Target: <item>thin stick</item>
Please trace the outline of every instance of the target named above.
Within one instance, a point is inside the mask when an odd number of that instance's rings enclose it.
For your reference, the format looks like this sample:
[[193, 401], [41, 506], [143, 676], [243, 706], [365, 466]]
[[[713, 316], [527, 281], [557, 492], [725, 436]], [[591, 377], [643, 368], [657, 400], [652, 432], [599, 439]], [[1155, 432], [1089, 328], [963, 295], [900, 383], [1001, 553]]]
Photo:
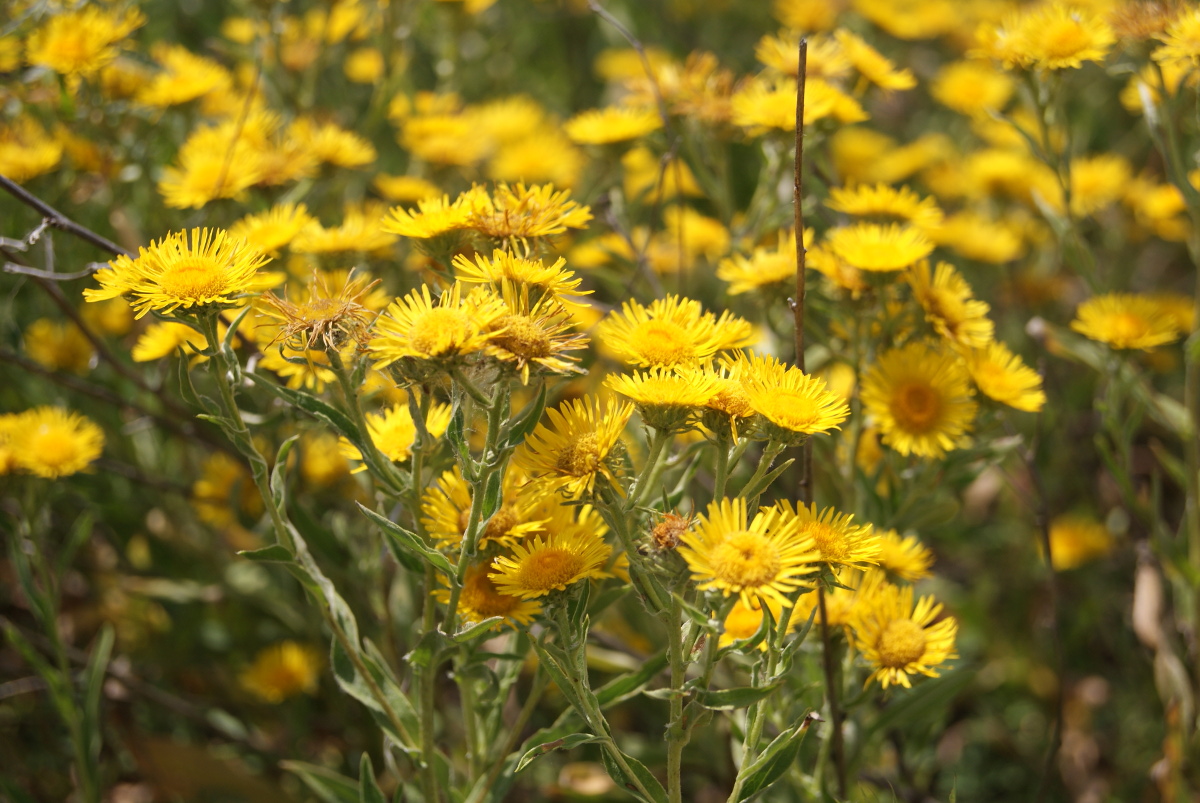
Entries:
[[[794, 183], [794, 223], [797, 265], [795, 296], [791, 304], [794, 317], [795, 343], [795, 363], [801, 371], [805, 371], [806, 273], [806, 250], [804, 246], [803, 183], [803, 147], [805, 94], [808, 44], [806, 39], [801, 39], [799, 46], [799, 64], [797, 96]], [[812, 446], [809, 438], [801, 445], [800, 474], [798, 485], [799, 499], [807, 505], [812, 502]]]
[[100, 235], [74, 222], [5, 176], [0, 175], [0, 187], [44, 216], [44, 223], [52, 227], [74, 235], [113, 255], [134, 257], [132, 253]]

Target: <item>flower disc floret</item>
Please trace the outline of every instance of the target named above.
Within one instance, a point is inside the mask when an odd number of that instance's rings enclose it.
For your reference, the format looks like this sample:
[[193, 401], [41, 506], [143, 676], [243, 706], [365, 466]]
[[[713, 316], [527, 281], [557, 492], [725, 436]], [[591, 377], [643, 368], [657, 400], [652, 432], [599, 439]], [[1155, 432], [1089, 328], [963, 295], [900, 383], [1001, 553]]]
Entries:
[[644, 367], [686, 365], [699, 365], [721, 350], [748, 345], [753, 339], [753, 330], [748, 322], [725, 311], [719, 319], [704, 311], [698, 301], [671, 295], [653, 302], [647, 308], [634, 300], [626, 301], [619, 312], [613, 312], [599, 325], [600, 340], [626, 363]]
[[596, 534], [577, 528], [562, 533], [539, 536], [513, 546], [511, 556], [497, 557], [493, 563], [494, 570], [489, 576], [500, 593], [523, 599], [536, 599], [556, 590], [562, 591], [579, 580], [605, 577], [604, 567], [612, 553], [612, 547]]
[[450, 360], [481, 351], [498, 332], [493, 326], [504, 313], [503, 305], [496, 297], [477, 290], [463, 299], [460, 286], [456, 284], [442, 293], [436, 303], [426, 285], [393, 302], [375, 324], [375, 336], [371, 342], [371, 351], [380, 367], [385, 367], [402, 358], [412, 358], [424, 361], [441, 361]]
[[878, 681], [883, 688], [898, 684], [907, 688], [911, 686], [910, 675], [920, 674], [932, 677], [939, 676], [936, 667], [958, 656], [954, 648], [958, 622], [949, 617], [937, 621], [943, 607], [929, 596], [921, 597], [914, 607], [912, 587], [884, 584], [856, 611], [852, 621], [855, 647], [874, 669], [866, 682]]
[[551, 425], [539, 424], [514, 454], [513, 464], [551, 491], [560, 491], [570, 498], [577, 499], [593, 493], [597, 477], [603, 477], [615, 486], [617, 477], [609, 459], [633, 410], [632, 405], [609, 403], [603, 406], [590, 397], [565, 402], [559, 408], [546, 411]]

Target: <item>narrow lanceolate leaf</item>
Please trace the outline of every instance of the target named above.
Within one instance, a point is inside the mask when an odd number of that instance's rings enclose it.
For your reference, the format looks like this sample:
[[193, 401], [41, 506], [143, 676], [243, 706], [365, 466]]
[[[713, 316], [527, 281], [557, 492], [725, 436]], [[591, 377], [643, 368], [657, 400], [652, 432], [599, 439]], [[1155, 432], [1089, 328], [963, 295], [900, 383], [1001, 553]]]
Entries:
[[89, 757], [94, 761], [98, 761], [102, 744], [100, 709], [101, 693], [114, 643], [114, 632], [112, 626], [106, 623], [101, 630], [89, 657], [85, 672], [84, 697], [84, 718], [86, 725]]
[[494, 631], [495, 626], [504, 621], [503, 617], [495, 616], [486, 619], [482, 621], [473, 623], [453, 634], [452, 639], [457, 643], [467, 643], [487, 633]]
[[752, 764], [742, 768], [743, 781], [738, 801], [747, 801], [768, 787], [781, 777], [792, 765], [798, 754], [809, 723], [808, 715], [778, 735]]
[[358, 785], [353, 780], [323, 766], [296, 761], [283, 761], [278, 765], [283, 769], [297, 775], [323, 803], [360, 803]]
[[456, 570], [445, 555], [428, 545], [417, 535], [402, 527], [398, 524], [359, 503], [358, 507], [374, 522], [400, 547], [407, 552], [423, 558], [436, 569], [448, 575], [453, 575]]
[[295, 556], [285, 547], [279, 544], [275, 544], [270, 546], [254, 550], [241, 550], [237, 554], [250, 560], [257, 562], [282, 563], [294, 563], [296, 560]]
[[583, 744], [605, 741], [589, 733], [577, 733], [537, 745], [527, 751], [521, 758], [516, 767], [516, 772], [520, 772], [537, 758], [555, 750], [569, 750]]
[[537, 398], [522, 411], [513, 422], [504, 440], [504, 448], [514, 448], [524, 442], [525, 438], [535, 429], [545, 410], [547, 399], [547, 385], [543, 382]]
[[783, 683], [781, 679], [772, 683], [758, 687], [742, 687], [719, 690], [698, 690], [696, 694], [698, 702], [705, 707], [715, 710], [731, 710], [747, 707], [766, 698], [771, 694]]
[[361, 758], [360, 765], [359, 792], [359, 803], [387, 803], [386, 799], [376, 781], [375, 774], [369, 754], [364, 752]]
[[287, 459], [299, 437], [298, 435], [293, 435], [283, 442], [278, 450], [275, 462], [271, 472], [270, 485], [272, 496], [277, 509], [286, 509], [286, 481]]
[[[622, 753], [621, 757], [634, 777], [627, 776], [608, 749], [604, 749], [602, 755], [606, 769], [615, 782], [626, 791], [646, 803], [669, 803], [667, 794], [663, 786], [648, 768], [636, 759]], [[640, 794], [638, 783], [649, 795]]]

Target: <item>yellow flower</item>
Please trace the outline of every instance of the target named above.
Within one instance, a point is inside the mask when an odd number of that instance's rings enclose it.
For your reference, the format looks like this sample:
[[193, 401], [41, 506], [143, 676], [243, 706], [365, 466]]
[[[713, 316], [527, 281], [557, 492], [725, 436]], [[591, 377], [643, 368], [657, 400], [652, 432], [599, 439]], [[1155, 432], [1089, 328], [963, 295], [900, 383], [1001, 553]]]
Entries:
[[[374, 162], [377, 157], [377, 153], [373, 145], [366, 139], [333, 123], [319, 124], [307, 118], [299, 118], [290, 125], [288, 131], [289, 136], [298, 142], [302, 148], [315, 155], [319, 161], [345, 168], [364, 167]], [[359, 250], [373, 250], [368, 247]]]
[[[724, 620], [718, 646], [725, 647], [739, 641], [749, 639], [757, 634], [763, 623], [764, 609], [769, 609], [775, 622], [779, 623], [783, 608], [776, 602], [769, 600], [765, 606], [760, 603], [752, 606], [744, 604], [740, 597], [734, 603]], [[758, 645], [758, 649], [765, 651], [768, 647], [765, 637]], [[794, 615], [790, 620], [793, 627], [798, 623]]]
[[520, 288], [512, 281], [504, 281], [500, 290], [506, 313], [493, 324], [495, 334], [484, 348], [487, 354], [513, 366], [520, 375], [522, 383], [528, 386], [531, 368], [537, 367], [548, 372], [563, 374], [579, 372], [575, 364], [579, 358], [566, 353], [584, 348], [589, 340], [583, 334], [569, 332], [575, 326], [568, 311], [554, 297], [544, 297], [535, 303], [530, 301], [527, 288]]
[[609, 402], [603, 406], [590, 397], [564, 402], [559, 408], [546, 411], [551, 425], [539, 424], [513, 454], [513, 464], [550, 490], [563, 492], [569, 498], [576, 499], [592, 494], [598, 477], [602, 477], [620, 491], [615, 470], [610, 464], [610, 458], [633, 411], [632, 405]]
[[78, 11], [52, 14], [44, 27], [32, 32], [26, 42], [26, 60], [33, 65], [47, 67], [67, 77], [70, 85], [77, 85], [81, 77], [93, 74], [113, 61], [119, 52], [116, 44], [145, 22], [145, 17], [135, 7], [121, 14], [93, 5], [86, 5]]
[[768, 508], [759, 511], [749, 523], [745, 498], [712, 501], [694, 529], [682, 536], [679, 551], [687, 564], [700, 591], [718, 590], [726, 596], [737, 594], [744, 606], [753, 607], [761, 603], [791, 606], [788, 594], [812, 584], [808, 578], [817, 568], [820, 557], [811, 539], [800, 535], [796, 520], [784, 520], [776, 510]]
[[901, 537], [893, 528], [881, 533], [880, 542], [879, 567], [887, 572], [908, 582], [914, 582], [931, 575], [930, 568], [933, 562], [933, 554], [914, 535]]
[[101, 287], [84, 289], [85, 301], [98, 301], [125, 295], [138, 312], [137, 319], [152, 310], [167, 315], [178, 309], [235, 306], [247, 295], [261, 290], [258, 271], [269, 260], [240, 240], [232, 238], [225, 231], [194, 228], [190, 233], [182, 232], [170, 234], [146, 248], [140, 248], [136, 260], [123, 255], [108, 263], [109, 267], [96, 272], [95, 276]]
[[1153, 59], [1166, 67], [1167, 65], [1195, 68], [1200, 66], [1200, 9], [1192, 8], [1175, 19], [1163, 34], [1156, 36], [1164, 43], [1152, 55]]
[[[821, 78], [827, 81], [838, 81], [846, 76], [851, 66], [841, 45], [834, 39], [823, 34], [805, 36], [808, 43], [806, 73], [808, 78]], [[800, 29], [794, 28], [789, 31], [782, 31], [777, 35], [764, 35], [756, 45], [755, 56], [761, 63], [778, 72], [792, 76], [799, 76], [799, 58], [798, 47], [801, 36]]]
[[466, 283], [490, 283], [497, 288], [506, 283], [511, 283], [529, 293], [529, 301], [536, 304], [545, 298], [554, 299], [564, 303], [573, 303], [572, 296], [586, 295], [591, 292], [578, 290], [582, 280], [569, 271], [564, 270], [565, 260], [561, 257], [551, 265], [546, 265], [540, 260], [527, 259], [496, 248], [491, 258], [476, 253], [474, 263], [465, 255], [456, 255], [452, 262], [457, 280]]
[[728, 252], [731, 238], [728, 229], [719, 221], [701, 214], [690, 207], [679, 205], [673, 205], [664, 210], [663, 217], [666, 229], [663, 233], [664, 240], [675, 251], [682, 249], [687, 257], [692, 258], [701, 255], [712, 261]]
[[1099, 155], [1072, 160], [1070, 164], [1071, 213], [1080, 217], [1092, 214], [1117, 201], [1122, 197], [1132, 178], [1132, 171], [1128, 161], [1117, 154], [1099, 154]]
[[942, 220], [942, 212], [933, 198], [922, 198], [906, 186], [897, 189], [881, 183], [873, 186], [865, 184], [847, 187], [832, 187], [826, 206], [840, 212], [861, 217], [893, 217], [909, 222], [923, 229], [937, 226]]
[[309, 223], [292, 241], [291, 250], [296, 253], [321, 254], [353, 252], [376, 253], [385, 253], [398, 238], [386, 230], [382, 223], [383, 215], [382, 205], [375, 202], [369, 202], [362, 205], [351, 205], [346, 207], [341, 225], [327, 228], [314, 221]]
[[62, 143], [46, 132], [44, 128], [32, 118], [22, 115], [8, 125], [0, 126], [0, 174], [20, 183], [54, 169], [61, 161], [64, 147]]
[[773, 14], [781, 23], [789, 28], [807, 32], [824, 31], [834, 28], [840, 15], [848, 9], [849, 0], [773, 0]]
[[917, 674], [938, 678], [937, 667], [956, 657], [955, 644], [958, 624], [951, 616], [938, 620], [943, 607], [930, 596], [921, 597], [914, 607], [912, 587], [884, 584], [855, 612], [852, 625], [855, 647], [874, 670], [866, 682], [878, 681], [884, 689], [896, 684], [911, 688], [910, 675]]
[[364, 276], [354, 277], [349, 273], [345, 278], [315, 272], [300, 301], [294, 302], [268, 291], [263, 296], [258, 307], [265, 317], [276, 319], [280, 325], [278, 334], [270, 332], [270, 327], [261, 327], [260, 339], [273, 336], [268, 343], [281, 342], [294, 352], [312, 349], [341, 350], [351, 344], [364, 349], [371, 336], [367, 330], [369, 320], [375, 316], [364, 303], [367, 295], [379, 282]]
[[986, 396], [1016, 409], [1032, 412], [1040, 411], [1046, 401], [1041, 378], [1037, 373], [1026, 365], [1002, 343], [994, 341], [981, 348], [966, 352], [964, 356], [968, 370], [978, 389]]
[[632, 400], [637, 407], [646, 425], [656, 429], [675, 430], [684, 428], [697, 408], [703, 407], [718, 390], [717, 375], [689, 366], [677, 366], [673, 368], [654, 367], [644, 372], [635, 372], [631, 375], [610, 375], [605, 379], [604, 386]]
[[1116, 349], [1135, 349], [1146, 350], [1175, 341], [1183, 335], [1174, 318], [1162, 314], [1162, 306], [1151, 297], [1128, 293], [1110, 293], [1091, 298], [1079, 305], [1075, 319], [1071, 323], [1071, 328], [1091, 339], [1105, 343]]
[[[721, 260], [716, 272], [717, 278], [729, 283], [728, 291], [731, 296], [764, 289], [777, 284], [795, 281], [797, 269], [797, 250], [794, 230], [779, 230], [777, 244], [774, 248], [762, 247], [755, 248], [749, 257], [740, 254]], [[804, 234], [805, 246], [811, 245], [813, 238], [813, 229], [806, 229]]]
[[664, 163], [665, 156], [660, 157], [644, 146], [637, 146], [627, 151], [620, 159], [624, 173], [624, 187], [626, 196], [630, 199], [672, 199], [683, 195], [697, 197], [704, 195], [691, 170], [681, 158], [675, 157]]
[[787, 443], [801, 442], [809, 435], [837, 428], [849, 415], [849, 408], [844, 399], [828, 391], [824, 380], [804, 373], [794, 366], [787, 366], [771, 356], [752, 355], [741, 359], [734, 365], [734, 369], [743, 386], [747, 399], [753, 410], [769, 422], [768, 433], [771, 438]]
[[105, 441], [103, 431], [90, 420], [78, 413], [48, 406], [30, 409], [20, 414], [11, 422], [8, 445], [17, 467], [21, 470], [44, 478], [55, 479], [85, 471], [101, 454]]
[[303, 693], [312, 694], [317, 690], [321, 664], [320, 654], [315, 648], [292, 641], [285, 641], [259, 651], [253, 664], [241, 674], [241, 684], [247, 690], [267, 703], [279, 703], [289, 697]]
[[25, 352], [37, 363], [53, 371], [67, 371], [81, 375], [87, 371], [94, 355], [94, 349], [91, 343], [79, 328], [72, 322], [58, 322], [48, 318], [41, 318], [30, 324], [23, 334]]
[[965, 258], [995, 264], [1001, 264], [1012, 261], [1024, 253], [1024, 245], [1021, 235], [1010, 222], [1002, 220], [994, 220], [975, 211], [963, 210], [948, 217], [941, 225], [926, 232], [935, 243], [952, 248]]
[[191, 500], [199, 520], [218, 528], [237, 528], [240, 512], [255, 519], [263, 513], [262, 499], [245, 464], [222, 452], [215, 452], [203, 462], [201, 477], [193, 483]]
[[417, 199], [417, 211], [396, 207], [392, 208], [382, 224], [383, 231], [406, 237], [421, 239], [431, 239], [451, 232], [469, 228], [472, 211], [466, 195], [460, 197], [451, 203], [448, 196], [443, 195], [439, 197], [429, 197]]
[[830, 507], [819, 512], [815, 503], [810, 506], [799, 503], [794, 508], [792, 502], [785, 500], [777, 503], [776, 507], [783, 521], [796, 524], [799, 537], [810, 539], [818, 552], [820, 561], [829, 564], [831, 569], [838, 572], [844, 567], [863, 569], [880, 561], [881, 540], [871, 524], [855, 524], [853, 515], [840, 513]]
[[413, 115], [402, 122], [400, 144], [415, 157], [434, 164], [466, 166], [482, 161], [491, 148], [491, 144], [486, 138], [480, 137], [474, 121], [469, 116], [457, 113]]
[[192, 53], [182, 46], [158, 42], [152, 49], [152, 56], [165, 69], [139, 89], [135, 97], [136, 102], [143, 105], [160, 108], [186, 103], [214, 91], [231, 89], [232, 77], [221, 65], [212, 60]]
[[201, 350], [207, 348], [207, 341], [204, 335], [186, 324], [171, 322], [157, 322], [149, 326], [138, 338], [131, 351], [131, 357], [136, 362], [154, 361], [175, 354], [177, 350], [186, 344], [191, 346], [193, 350]]
[[1015, 12], [1000, 26], [984, 33], [984, 51], [1008, 65], [1051, 70], [1081, 67], [1084, 61], [1102, 61], [1115, 40], [1113, 31], [1101, 16], [1085, 8], [1062, 2], [1052, 2]]
[[[793, 77], [770, 78], [756, 77], [737, 90], [732, 97], [732, 120], [734, 124], [748, 129], [748, 133], [755, 136], [773, 129], [795, 132], [796, 126], [796, 104], [797, 82]], [[804, 121], [806, 125], [831, 117], [842, 123], [860, 122], [868, 119], [868, 115], [857, 101], [823, 79], [813, 78], [806, 82]]]
[[[418, 432], [408, 404], [404, 402], [385, 409], [380, 413], [367, 413], [366, 418], [369, 437], [383, 456], [394, 462], [402, 462], [409, 459]], [[437, 438], [444, 434], [450, 422], [451, 410], [450, 405], [433, 403], [425, 422], [425, 428], [432, 437]], [[360, 450], [343, 437], [339, 441], [341, 454], [353, 462], [364, 461]], [[368, 469], [365, 463], [354, 469], [354, 474]]]
[[626, 141], [639, 138], [662, 127], [662, 120], [657, 111], [649, 108], [607, 107], [606, 108], [589, 110], [576, 115], [564, 124], [564, 129], [568, 137], [578, 144], [601, 145]]
[[[472, 491], [462, 475], [461, 469], [456, 466], [453, 470], [444, 472], [436, 483], [424, 491], [421, 498], [421, 523], [440, 548], [460, 550], [469, 523], [472, 501]], [[481, 526], [477, 547], [481, 550], [491, 543], [506, 545], [518, 542], [530, 535], [540, 532], [547, 521], [538, 511], [541, 500], [537, 490], [521, 472], [509, 469], [503, 480], [500, 508]]]
[[[384, 197], [391, 201], [413, 203], [432, 200], [441, 196], [441, 192], [437, 185], [426, 179], [415, 176], [396, 176], [384, 174], [379, 174], [373, 180], [373, 185]], [[385, 222], [385, 230], [405, 236], [415, 236], [402, 231], [397, 231], [388, 228]]]
[[952, 265], [942, 262], [938, 263], [932, 275], [928, 261], [921, 261], [908, 271], [907, 277], [915, 298], [924, 310], [926, 319], [942, 337], [955, 344], [975, 348], [985, 347], [993, 338], [994, 324], [987, 316], [990, 308], [987, 303], [973, 298], [972, 289]]
[[945, 65], [940, 69], [931, 86], [930, 90], [935, 100], [956, 111], [969, 116], [983, 116], [992, 111], [999, 112], [1004, 108], [1016, 87], [1011, 77], [998, 70], [986, 61], [960, 61]]
[[526, 186], [522, 181], [512, 185], [502, 182], [496, 185], [491, 195], [480, 193], [474, 198], [470, 226], [486, 236], [507, 241], [522, 241], [532, 238], [547, 238], [564, 233], [569, 229], [584, 229], [592, 218], [590, 208], [569, 199], [568, 190], [556, 191], [551, 184]]
[[489, 159], [486, 170], [489, 178], [500, 181], [513, 180], [525, 180], [547, 182], [566, 188], [575, 187], [580, 174], [587, 162], [586, 156], [558, 128], [542, 127], [520, 138], [501, 142]]
[[249, 245], [265, 254], [276, 257], [281, 249], [291, 243], [314, 219], [309, 215], [305, 204], [287, 203], [275, 206], [263, 212], [245, 216], [230, 227], [229, 234], [232, 238], [243, 240]]
[[493, 563], [493, 571], [489, 575], [499, 593], [527, 600], [544, 596], [555, 590], [564, 591], [567, 586], [584, 579], [605, 577], [604, 569], [613, 549], [598, 535], [581, 527], [533, 538], [513, 545], [511, 556], [497, 557]]
[[502, 301], [482, 290], [475, 290], [464, 300], [461, 295], [461, 285], [456, 284], [442, 293], [435, 305], [427, 285], [392, 303], [375, 324], [375, 335], [370, 344], [372, 355], [376, 358], [378, 367], [385, 367], [402, 358], [413, 358], [424, 361], [449, 360], [481, 351], [495, 335], [494, 324], [504, 313]]
[[627, 363], [643, 367], [685, 365], [696, 365], [707, 360], [719, 351], [748, 345], [754, 337], [752, 328], [748, 322], [724, 311], [719, 319], [704, 311], [698, 301], [669, 295], [645, 307], [635, 300], [625, 301], [620, 312], [613, 311], [599, 326], [598, 339]]
[[266, 113], [250, 116], [241, 130], [235, 125], [237, 121], [202, 127], [193, 132], [183, 144], [176, 156], [176, 165], [164, 169], [158, 189], [168, 208], [200, 208], [214, 199], [238, 197], [264, 177], [264, 153], [268, 146], [267, 138], [273, 131], [278, 119]]
[[1113, 549], [1115, 539], [1104, 524], [1088, 516], [1076, 514], [1068, 514], [1054, 519], [1050, 527], [1050, 537], [1053, 568], [1057, 571], [1070, 570], [1107, 554]]
[[869, 271], [899, 271], [928, 256], [935, 246], [927, 237], [915, 228], [893, 224], [885, 226], [868, 223], [859, 223], [854, 225], [834, 229], [828, 233], [826, 243], [833, 253], [854, 268]]
[[[533, 599], [527, 599], [501, 592], [489, 574], [490, 564], [476, 564], [467, 567], [458, 601], [458, 613], [466, 623], [478, 623], [497, 616], [504, 617], [508, 626], [513, 627], [529, 625], [542, 609], [541, 603]], [[444, 603], [449, 603], [450, 593], [448, 589], [440, 589], [434, 592], [435, 598]]]
[[383, 76], [385, 69], [384, 55], [376, 48], [370, 47], [363, 47], [355, 50], [348, 54], [343, 65], [343, 71], [349, 80], [356, 83], [369, 84], [374, 84]]
[[341, 452], [338, 436], [328, 432], [310, 432], [305, 433], [299, 441], [300, 463], [300, 472], [307, 486], [314, 488], [332, 488], [350, 476], [350, 465]]
[[834, 32], [835, 39], [841, 46], [846, 57], [857, 71], [870, 82], [886, 90], [907, 90], [916, 86], [916, 79], [908, 69], [897, 70], [889, 60], [855, 34], [845, 29], [839, 29]]
[[80, 311], [83, 319], [88, 326], [100, 333], [116, 337], [121, 337], [129, 333], [133, 326], [133, 312], [130, 306], [124, 299], [117, 298], [99, 302], [86, 306]]
[[866, 412], [878, 425], [884, 443], [903, 455], [937, 458], [959, 447], [971, 429], [977, 406], [970, 396], [969, 375], [962, 361], [954, 354], [936, 350], [918, 342], [882, 353], [864, 378], [861, 396]]

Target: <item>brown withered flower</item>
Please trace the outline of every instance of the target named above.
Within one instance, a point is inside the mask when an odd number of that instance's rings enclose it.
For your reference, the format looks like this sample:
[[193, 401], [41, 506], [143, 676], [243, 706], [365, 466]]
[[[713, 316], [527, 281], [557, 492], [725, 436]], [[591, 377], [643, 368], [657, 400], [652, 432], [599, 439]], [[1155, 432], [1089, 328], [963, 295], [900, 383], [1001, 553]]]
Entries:
[[1109, 22], [1119, 39], [1130, 41], [1142, 41], [1150, 39], [1164, 32], [1180, 13], [1180, 4], [1174, 0], [1132, 0], [1121, 5], [1110, 12]]
[[280, 330], [272, 342], [282, 342], [287, 348], [304, 351], [316, 348], [327, 351], [339, 351], [352, 341], [362, 350], [370, 339], [369, 324], [375, 313], [361, 302], [380, 280], [368, 281], [367, 277], [349, 275], [341, 285], [332, 284], [326, 275], [315, 271], [313, 277], [307, 286], [303, 300], [296, 302], [277, 296], [272, 292], [265, 292], [261, 299], [260, 311], [279, 322]]
[[671, 512], [663, 514], [661, 520], [652, 529], [651, 536], [658, 550], [667, 551], [675, 549], [678, 545], [682, 536], [691, 527], [694, 517], [691, 513], [685, 517]]

